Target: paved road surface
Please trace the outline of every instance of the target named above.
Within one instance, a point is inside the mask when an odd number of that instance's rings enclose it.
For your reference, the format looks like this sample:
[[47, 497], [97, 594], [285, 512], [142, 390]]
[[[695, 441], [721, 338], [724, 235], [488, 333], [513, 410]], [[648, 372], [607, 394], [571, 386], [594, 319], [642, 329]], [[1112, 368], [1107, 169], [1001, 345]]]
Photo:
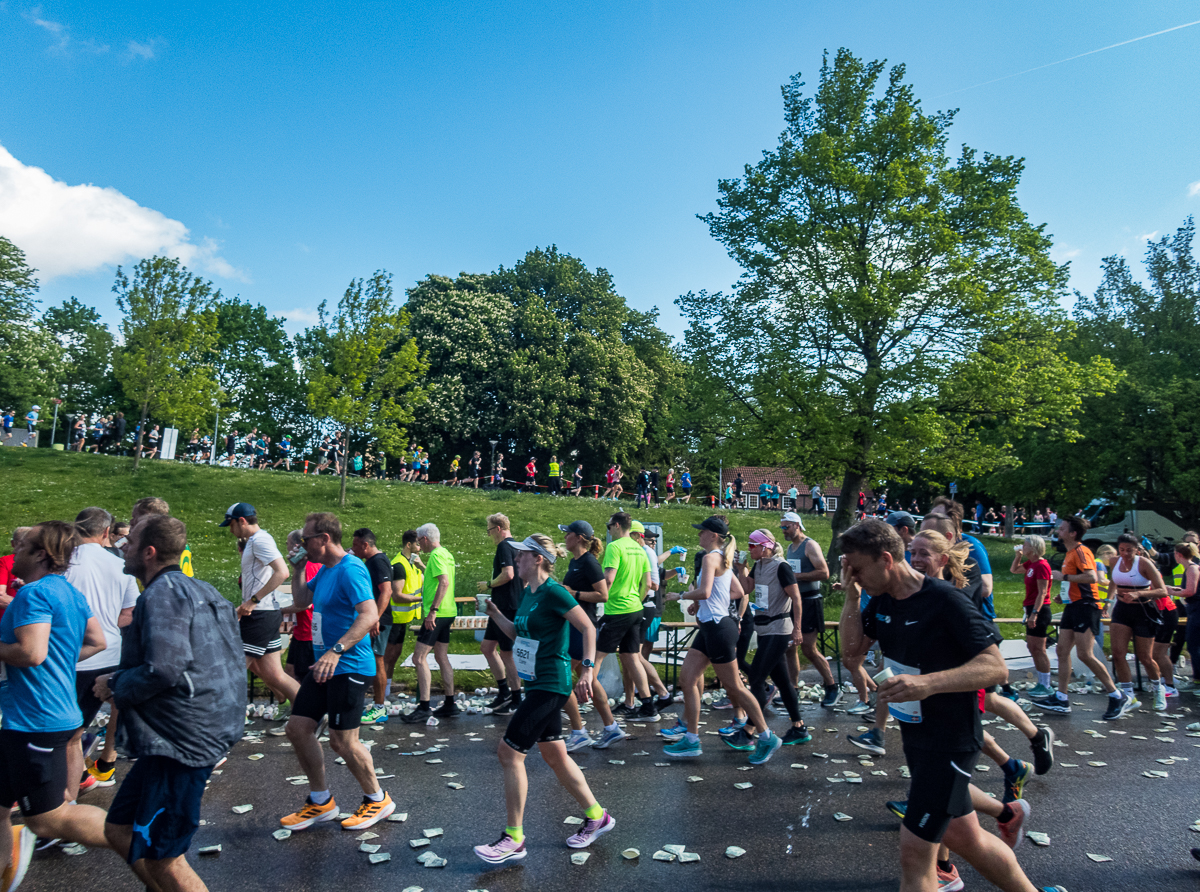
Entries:
[[[859, 751], [844, 739], [860, 725], [856, 718], [810, 706], [805, 713], [815, 736], [811, 744], [783, 748], [769, 764], [742, 772], [747, 757], [704, 735], [704, 757], [665, 766], [655, 726], [631, 727], [634, 737], [609, 749], [576, 754], [598, 799], [617, 819], [617, 827], [592, 845], [586, 865], [572, 866], [564, 841], [574, 830], [562, 820], [581, 813], [537, 756], [529, 758], [531, 798], [524, 822], [530, 855], [518, 866], [487, 870], [470, 848], [497, 839], [505, 823], [501, 778], [494, 752], [505, 722], [485, 716], [465, 716], [416, 730], [393, 720], [380, 732], [364, 728], [364, 738], [375, 740], [375, 765], [396, 776], [383, 782], [409, 820], [374, 827], [393, 861], [373, 867], [352, 834], [328, 823], [278, 842], [272, 838], [279, 816], [299, 806], [307, 789], [287, 783], [300, 769], [282, 737], [239, 743], [209, 789], [191, 859], [212, 892], [313, 891], [335, 888], [366, 892], [421, 886], [429, 892], [448, 890], [618, 892], [685, 885], [689, 890], [896, 890], [898, 823], [881, 804], [906, 795], [898, 732], [888, 731], [889, 754], [859, 770]], [[1075, 696], [1073, 715], [1041, 718], [1057, 730], [1059, 766], [1025, 788], [1034, 811], [1028, 828], [1049, 833], [1051, 847], [1020, 846], [1019, 857], [1035, 885], [1059, 883], [1072, 892], [1095, 890], [1195, 890], [1200, 872], [1188, 851], [1200, 838], [1186, 828], [1200, 817], [1200, 739], [1186, 736], [1185, 725], [1200, 718], [1200, 700], [1185, 694], [1173, 708], [1175, 731], [1145, 709], [1115, 724], [1097, 722], [1105, 706], [1101, 696]], [[57, 849], [37, 854], [25, 883], [30, 890], [142, 890], [116, 856], [100, 850], [72, 857]], [[407, 841], [436, 826], [446, 831], [430, 848], [450, 861], [443, 869], [424, 869]], [[329, 753], [331, 786], [344, 812], [357, 806], [356, 786]], [[651, 855], [673, 842], [701, 855], [698, 864], [656, 863]], [[1022, 734], [990, 727], [1012, 756], [1029, 757]], [[983, 789], [1000, 794], [1002, 776], [995, 766], [975, 778]], [[420, 757], [399, 753], [447, 737], [445, 750]], [[831, 783], [825, 779], [845, 770], [860, 771], [864, 784]], [[958, 858], [968, 889], [991, 888]], [[86, 802], [106, 806], [115, 788], [87, 793]], [[704, 718], [712, 732], [730, 713], [716, 710]], [[221, 843], [218, 857], [197, 857], [198, 846]], [[624, 861], [619, 853], [629, 846], [642, 850], [640, 860]], [[736, 862], [723, 856], [729, 844], [748, 851]], [[1168, 771], [1166, 780], [1142, 777], [1146, 769]], [[239, 817], [230, 808], [252, 802], [254, 811]], [[1112, 863], [1093, 863], [1085, 853], [1107, 855]], [[1172, 755], [1187, 759], [1168, 766], [1155, 761]], [[838, 810], [854, 817], [849, 823], [834, 822]], [[451, 780], [465, 784], [458, 792], [446, 786]], [[738, 791], [733, 784], [748, 781], [753, 788]]]

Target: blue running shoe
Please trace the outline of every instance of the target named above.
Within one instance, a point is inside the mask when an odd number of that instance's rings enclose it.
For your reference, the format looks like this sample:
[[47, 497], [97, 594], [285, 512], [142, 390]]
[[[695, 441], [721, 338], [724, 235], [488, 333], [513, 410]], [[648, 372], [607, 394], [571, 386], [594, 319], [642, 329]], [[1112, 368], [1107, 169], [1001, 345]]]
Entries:
[[664, 753], [671, 758], [694, 758], [702, 755], [702, 748], [698, 739], [695, 741], [689, 741], [685, 735], [675, 742], [664, 747]]
[[735, 736], [740, 731], [746, 727], [746, 720], [735, 720], [728, 725], [718, 730], [718, 734], [724, 738]]
[[773, 732], [769, 732], [767, 738], [758, 737], [755, 742], [755, 748], [753, 753], [749, 758], [749, 763], [753, 765], [761, 765], [767, 762], [782, 745], [782, 740]]

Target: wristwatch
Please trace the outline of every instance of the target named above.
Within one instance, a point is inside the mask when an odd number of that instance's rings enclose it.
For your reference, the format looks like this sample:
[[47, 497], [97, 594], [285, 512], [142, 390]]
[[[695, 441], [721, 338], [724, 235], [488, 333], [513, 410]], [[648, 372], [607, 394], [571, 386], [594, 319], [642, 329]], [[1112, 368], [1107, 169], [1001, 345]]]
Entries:
[[255, 604], [259, 604], [261, 600], [259, 596], [255, 595], [250, 598], [251, 602]]
[[585, 668], [594, 668], [595, 664], [593, 660], [585, 659], [581, 661], [581, 666]]
[[332, 652], [337, 655], [342, 655], [345, 650], [345, 646], [339, 641], [331, 648]]

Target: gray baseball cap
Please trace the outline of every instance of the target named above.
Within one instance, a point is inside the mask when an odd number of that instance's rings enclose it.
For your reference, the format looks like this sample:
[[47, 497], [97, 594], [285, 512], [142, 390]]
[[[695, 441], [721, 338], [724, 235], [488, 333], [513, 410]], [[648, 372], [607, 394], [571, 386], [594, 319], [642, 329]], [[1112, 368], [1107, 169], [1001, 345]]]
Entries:
[[888, 514], [885, 520], [885, 522], [894, 528], [907, 528], [914, 533], [917, 531], [917, 523], [912, 514], [906, 511], [898, 511]]
[[558, 525], [558, 527], [563, 533], [570, 532], [588, 539], [594, 538], [594, 532], [593, 528], [588, 522], [581, 520], [577, 520], [568, 525]]
[[542, 556], [552, 565], [556, 562], [557, 557], [543, 546], [533, 537], [529, 537], [519, 543], [513, 543], [511, 547], [517, 550], [533, 552]]

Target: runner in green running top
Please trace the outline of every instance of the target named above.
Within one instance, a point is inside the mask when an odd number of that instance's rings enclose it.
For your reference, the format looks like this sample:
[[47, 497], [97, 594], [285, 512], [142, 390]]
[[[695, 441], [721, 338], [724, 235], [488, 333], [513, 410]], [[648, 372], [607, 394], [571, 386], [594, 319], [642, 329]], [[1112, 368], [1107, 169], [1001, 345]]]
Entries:
[[517, 550], [517, 571], [526, 588], [514, 621], [510, 621], [490, 599], [486, 603], [490, 619], [515, 641], [513, 653], [517, 670], [525, 684], [525, 697], [510, 720], [497, 752], [504, 774], [508, 825], [496, 843], [474, 847], [478, 857], [492, 865], [523, 859], [526, 854], [523, 819], [528, 783], [524, 757], [536, 742], [543, 759], [584, 810], [585, 824], [566, 843], [573, 848], [583, 848], [615, 826], [615, 820], [598, 804], [578, 766], [568, 753], [563, 739], [562, 710], [571, 694], [568, 625], [576, 628], [583, 637], [583, 660], [576, 692], [581, 703], [592, 697], [596, 633], [585, 611], [563, 586], [550, 577], [558, 554], [551, 538], [536, 533], [512, 547]]

